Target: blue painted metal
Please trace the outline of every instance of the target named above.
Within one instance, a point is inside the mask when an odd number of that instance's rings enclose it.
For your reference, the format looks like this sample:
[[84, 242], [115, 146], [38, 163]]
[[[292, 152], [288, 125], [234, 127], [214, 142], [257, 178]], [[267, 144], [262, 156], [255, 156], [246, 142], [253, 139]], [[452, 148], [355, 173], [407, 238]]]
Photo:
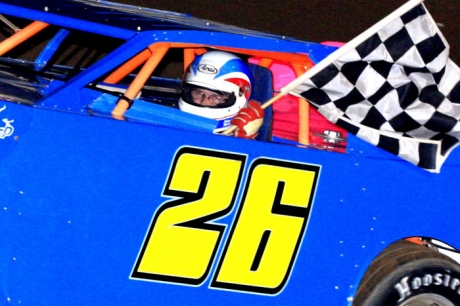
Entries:
[[64, 29], [60, 29], [53, 39], [51, 40], [42, 52], [37, 58], [35, 62], [35, 69], [38, 70], [46, 66], [46, 65], [50, 60], [66, 37], [67, 37], [70, 32], [69, 31]]
[[[27, 105], [14, 103], [3, 97], [0, 103], [0, 208], [0, 301], [25, 305], [101, 305], [105, 304], [164, 305], [226, 304], [255, 305], [350, 305], [361, 278], [372, 259], [390, 243], [406, 237], [417, 236], [433, 237], [459, 248], [457, 207], [459, 200], [460, 152], [453, 151], [440, 174], [432, 174], [417, 168], [350, 135], [347, 154], [306, 149], [295, 146], [212, 135], [208, 130], [189, 129], [183, 126], [165, 126], [142, 118], [135, 122], [115, 120], [106, 116], [93, 115], [87, 109], [93, 102], [100, 103], [93, 91], [85, 86], [155, 42], [177, 41], [262, 50], [308, 53], [319, 60], [333, 49], [315, 44], [267, 36], [241, 35], [234, 29], [204, 32], [185, 22], [189, 16], [170, 14], [187, 29], [187, 35], [177, 27], [136, 33], [125, 28], [119, 35], [114, 25], [105, 25], [94, 31], [128, 39], [120, 48], [67, 82], [54, 80], [50, 83], [45, 82], [38, 99], [30, 98]], [[186, 147], [240, 154], [246, 157], [242, 186], [237, 189], [236, 204], [228, 214], [213, 222], [226, 225], [222, 240], [226, 242], [241, 200], [250, 165], [262, 158], [321, 166], [320, 175], [308, 224], [286, 286], [275, 295], [213, 289], [210, 285], [218, 261], [211, 263], [211, 272], [200, 285], [193, 286], [141, 280], [130, 278], [154, 214], [169, 198], [162, 196], [174, 157], [180, 149]], [[32, 13], [44, 20], [85, 30], [96, 24], [96, 15], [85, 15], [86, 20], [79, 24], [69, 10], [69, 16], [59, 16], [57, 11], [34, 11], [35, 6], [64, 4], [84, 8], [86, 1], [34, 1], [2, 0], [0, 12], [22, 16]], [[113, 9], [120, 9], [126, 18], [134, 8], [114, 5]], [[217, 258], [222, 255], [224, 243], [218, 245]], [[137, 105], [130, 112], [142, 110], [142, 105]]]

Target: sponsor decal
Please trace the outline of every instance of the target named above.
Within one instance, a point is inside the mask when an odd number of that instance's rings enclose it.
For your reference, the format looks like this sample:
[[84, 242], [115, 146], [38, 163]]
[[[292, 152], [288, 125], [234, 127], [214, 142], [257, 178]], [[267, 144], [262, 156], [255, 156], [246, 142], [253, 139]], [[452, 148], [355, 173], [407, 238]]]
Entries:
[[203, 73], [206, 74], [216, 74], [218, 73], [218, 69], [211, 65], [205, 64], [200, 64], [197, 68], [198, 71]]
[[[10, 124], [14, 122], [14, 120], [8, 120], [7, 118], [3, 118], [2, 121], [5, 124], [2, 126], [0, 126], [0, 139], [5, 139], [6, 137], [10, 137], [13, 133], [14, 131], [14, 127]], [[0, 112], [4, 111], [6, 108], [6, 106], [2, 106], [4, 107], [0, 108]]]
[[411, 277], [407, 276], [401, 279], [394, 287], [398, 292], [400, 297], [399, 302], [405, 299], [410, 296], [413, 292], [418, 290], [423, 287], [434, 286], [443, 286], [457, 292], [457, 294], [460, 294], [460, 280], [446, 273], [438, 273], [430, 274], [428, 273], [422, 276], [413, 276]]

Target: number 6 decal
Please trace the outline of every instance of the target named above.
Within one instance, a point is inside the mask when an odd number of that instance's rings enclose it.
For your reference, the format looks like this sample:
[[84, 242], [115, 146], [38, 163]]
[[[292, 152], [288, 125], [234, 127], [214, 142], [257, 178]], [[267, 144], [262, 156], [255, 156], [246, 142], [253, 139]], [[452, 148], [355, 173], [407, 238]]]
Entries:
[[[212, 151], [194, 148], [182, 148], [176, 155], [163, 194], [174, 199], [164, 203], [156, 212], [132, 273], [132, 278], [137, 278], [186, 284], [199, 285], [205, 281], [212, 267], [226, 226], [210, 222], [227, 214], [233, 209], [241, 181], [246, 159], [244, 155]], [[211, 287], [268, 294], [275, 294], [282, 290], [289, 277], [303, 237], [310, 212], [319, 175], [320, 166], [260, 158], [251, 164], [239, 208], [224, 247], [211, 283]]]
[[268, 294], [275, 294], [283, 288], [289, 276], [303, 236], [311, 207], [320, 167], [309, 165], [285, 162], [267, 159], [259, 159], [252, 164], [242, 201], [234, 224], [228, 239], [215, 276], [212, 286], [228, 289], [257, 292]]

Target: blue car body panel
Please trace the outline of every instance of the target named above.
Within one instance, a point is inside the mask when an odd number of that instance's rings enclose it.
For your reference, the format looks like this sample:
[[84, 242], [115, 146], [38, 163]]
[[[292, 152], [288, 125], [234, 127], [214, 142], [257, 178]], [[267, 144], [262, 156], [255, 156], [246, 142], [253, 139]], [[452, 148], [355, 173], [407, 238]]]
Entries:
[[[185, 43], [196, 43], [259, 50], [307, 53], [315, 63], [331, 52], [334, 48], [206, 22], [186, 15], [145, 9], [140, 14], [132, 7], [97, 1], [1, 1], [0, 12], [47, 22], [70, 28], [74, 27], [127, 40], [118, 49], [68, 81], [43, 81], [43, 89], [29, 93], [35, 96], [22, 104], [0, 99], [0, 137], [0, 287], [3, 303], [30, 305], [103, 305], [107, 304], [158, 305], [234, 304], [247, 305], [350, 305], [360, 281], [372, 259], [392, 242], [408, 237], [432, 237], [460, 249], [458, 237], [458, 218], [460, 153], [454, 151], [444, 165], [440, 174], [429, 173], [349, 135], [346, 154], [303, 148], [286, 144], [240, 139], [212, 134], [212, 122], [206, 121], [175, 126], [157, 122], [147, 115], [119, 121], [107, 115], [114, 101], [93, 99], [94, 93], [85, 86], [136, 54], [153, 42], [179, 41]], [[160, 217], [164, 217], [176, 207], [182, 208], [208, 198], [219, 202], [219, 196], [205, 191], [212, 186], [197, 178], [194, 171], [210, 172], [209, 181], [220, 186], [222, 193], [235, 183], [233, 197], [214, 212], [204, 212], [183, 222], [170, 222], [170, 227], [219, 235], [199, 277], [189, 277], [186, 270], [183, 275], [162, 277], [139, 271], [155, 233], [165, 235], [168, 227], [159, 232]], [[272, 217], [281, 223], [266, 231], [275, 238], [293, 223], [299, 224], [292, 249], [282, 244], [271, 246], [269, 242], [261, 253], [287, 259], [286, 264], [275, 268], [280, 274], [275, 285], [265, 285], [263, 276], [270, 271], [259, 258], [261, 266], [248, 271], [236, 265], [235, 270], [254, 274], [255, 279], [229, 275], [236, 283], [222, 280], [227, 258], [237, 246], [232, 245], [241, 229], [250, 238]], [[287, 182], [284, 191], [272, 191], [276, 173], [286, 171], [290, 175], [312, 178], [296, 183]], [[194, 271], [195, 264], [182, 246], [178, 246], [177, 260]], [[186, 157], [208, 160], [218, 166], [206, 170], [207, 165], [179, 164]], [[130, 13], [139, 15], [140, 23], [101, 22], [106, 18], [120, 20]], [[273, 193], [280, 211], [266, 211], [261, 207]], [[168, 117], [168, 109], [153, 105], [147, 107], [155, 115]], [[254, 205], [250, 192], [260, 187], [261, 206]], [[219, 166], [221, 162], [231, 161], [228, 167], [240, 171], [234, 176]], [[80, 23], [76, 23], [79, 8], [89, 10]], [[307, 199], [304, 206], [294, 203], [305, 191]], [[258, 218], [247, 210], [254, 206], [264, 217]], [[268, 169], [270, 175], [265, 178], [258, 174], [259, 169]], [[180, 171], [190, 171], [190, 177], [179, 177]], [[137, 104], [129, 111], [133, 113], [143, 106]], [[245, 216], [253, 216], [253, 222], [245, 220]], [[19, 86], [17, 81], [4, 86]], [[91, 113], [90, 108], [106, 114]]]

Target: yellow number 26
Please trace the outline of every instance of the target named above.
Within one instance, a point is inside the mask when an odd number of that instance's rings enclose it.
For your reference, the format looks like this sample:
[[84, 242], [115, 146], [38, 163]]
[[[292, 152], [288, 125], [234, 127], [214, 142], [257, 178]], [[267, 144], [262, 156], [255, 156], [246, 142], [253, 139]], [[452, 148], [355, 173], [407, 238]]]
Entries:
[[[201, 285], [206, 279], [216, 258], [226, 226], [212, 221], [225, 216], [233, 209], [241, 183], [246, 160], [245, 155], [187, 147], [179, 150], [175, 157], [162, 196], [173, 198], [160, 206], [154, 216], [131, 276], [134, 278], [193, 285]], [[265, 158], [258, 158], [251, 164], [238, 209], [219, 259], [218, 264], [211, 283], [211, 287], [231, 290], [271, 294], [279, 293], [286, 284], [294, 264], [308, 221], [320, 170], [320, 166]]]

